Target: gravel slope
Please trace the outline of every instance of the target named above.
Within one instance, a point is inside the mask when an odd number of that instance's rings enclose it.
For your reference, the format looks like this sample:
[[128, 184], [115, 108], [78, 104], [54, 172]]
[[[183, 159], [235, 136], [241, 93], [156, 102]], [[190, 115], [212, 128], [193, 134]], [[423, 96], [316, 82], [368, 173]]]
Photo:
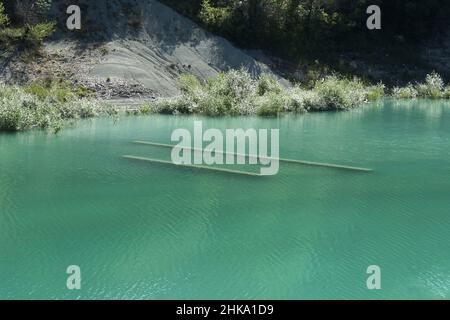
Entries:
[[[116, 25], [109, 30], [112, 40], [106, 44], [107, 54], [91, 70], [90, 75], [104, 79], [121, 79], [140, 83], [161, 95], [166, 96], [177, 94], [177, 77], [183, 73], [191, 73], [205, 80], [216, 75], [221, 70], [244, 67], [249, 69], [253, 73], [270, 72], [269, 68], [256, 60], [247, 53], [233, 46], [229, 41], [205, 31], [193, 22], [177, 13], [173, 10], [157, 1], [149, 0], [133, 4], [133, 11], [141, 14], [142, 25], [137, 28], [128, 25], [129, 19], [126, 15], [121, 17]], [[102, 16], [103, 22], [112, 21], [114, 13], [125, 1], [110, 1], [109, 13]]]
[[[205, 80], [231, 68], [245, 67], [255, 75], [271, 71], [262, 61], [271, 62], [268, 58], [259, 52], [252, 53], [258, 60], [249, 53], [235, 47], [229, 41], [205, 31], [196, 24], [165, 5], [155, 0], [78, 0], [82, 12], [82, 29], [75, 33], [57, 32], [54, 40], [46, 42], [43, 47], [42, 55], [25, 62], [17, 57], [5, 60], [0, 71], [0, 82], [23, 85], [41, 77], [60, 78], [84, 85], [94, 90], [101, 99], [122, 99], [127, 98], [150, 99], [178, 94], [177, 79], [183, 73], [193, 74]], [[53, 9], [53, 17], [58, 20], [60, 26], [65, 26], [66, 15], [65, 10], [72, 0], [58, 0]], [[280, 78], [287, 86], [289, 81]]]

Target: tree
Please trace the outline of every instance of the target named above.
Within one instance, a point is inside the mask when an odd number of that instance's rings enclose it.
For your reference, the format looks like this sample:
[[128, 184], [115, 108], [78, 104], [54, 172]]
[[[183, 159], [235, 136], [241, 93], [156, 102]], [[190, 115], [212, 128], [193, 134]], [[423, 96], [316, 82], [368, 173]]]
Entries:
[[9, 18], [5, 12], [5, 8], [3, 4], [3, 3], [0, 2], [0, 27], [2, 27], [2, 28], [8, 25], [9, 23]]
[[[305, 53], [312, 57], [331, 56], [333, 52], [370, 49], [376, 47], [395, 51], [403, 47], [425, 42], [432, 37], [438, 37], [449, 31], [448, 16], [450, 16], [450, 2], [441, 0], [277, 0], [194, 0], [188, 1], [162, 0], [183, 13], [189, 15], [211, 30], [220, 34], [241, 45], [266, 50], [295, 60]], [[369, 5], [377, 5], [381, 7], [383, 16], [382, 25], [383, 32], [368, 32], [366, 25], [367, 16], [366, 10]], [[208, 15], [198, 15], [201, 10]]]
[[[15, 0], [6, 2], [6, 7], [0, 1], [0, 27], [2, 27], [0, 31], [0, 38], [2, 46], [11, 49], [21, 50], [27, 48], [37, 48], [43, 40], [49, 36], [54, 32], [55, 26], [55, 22], [49, 22], [47, 16], [53, 0]], [[6, 8], [13, 8], [11, 14], [13, 22], [11, 24], [9, 18], [6, 12]]]
[[46, 22], [48, 13], [50, 9], [52, 4], [52, 0], [16, 0], [15, 2], [14, 9], [16, 17], [18, 17], [24, 25], [34, 25], [39, 23]]

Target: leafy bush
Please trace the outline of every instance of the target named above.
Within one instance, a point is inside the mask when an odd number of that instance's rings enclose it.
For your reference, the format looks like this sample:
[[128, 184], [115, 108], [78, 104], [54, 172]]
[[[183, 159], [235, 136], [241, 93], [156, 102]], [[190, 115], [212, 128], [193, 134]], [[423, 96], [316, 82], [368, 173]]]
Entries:
[[369, 86], [366, 90], [366, 99], [369, 101], [376, 101], [382, 99], [385, 95], [385, 86], [383, 83], [379, 83], [379, 84], [373, 86]]
[[4, 48], [9, 49], [13, 46], [21, 42], [24, 37], [25, 33], [25, 28], [12, 28], [6, 27], [8, 28], [2, 28], [0, 31], [0, 46]]
[[199, 102], [198, 102], [196, 110], [203, 114], [210, 116], [233, 115], [231, 99], [225, 96], [216, 95], [210, 94], [205, 94]]
[[291, 107], [293, 112], [297, 112], [299, 113], [309, 111], [309, 110], [314, 111], [321, 102], [320, 98], [317, 92], [310, 90], [306, 90], [300, 87], [295, 87], [291, 92], [292, 102]]
[[416, 89], [413, 85], [410, 84], [405, 87], [394, 87], [392, 92], [392, 96], [397, 99], [413, 99], [417, 98], [418, 94], [417, 90]]
[[253, 101], [255, 94], [256, 83], [247, 71], [241, 69], [239, 70], [231, 70], [225, 73], [221, 73], [218, 77], [209, 80], [197, 96], [197, 100], [198, 109], [194, 107], [193, 109], [208, 115], [240, 115], [253, 114], [255, 107]]
[[243, 69], [237, 70], [231, 70], [225, 73], [224, 72], [220, 73], [218, 77], [213, 79], [209, 80], [206, 88], [209, 93], [217, 95], [229, 97], [234, 103], [239, 103], [239, 102], [248, 98], [254, 94], [256, 85], [255, 80], [251, 77], [250, 73]]
[[450, 91], [449, 86], [445, 87], [445, 83], [440, 75], [434, 72], [427, 75], [424, 83], [418, 83], [415, 85], [409, 84], [405, 87], [400, 88], [396, 86], [393, 90], [392, 95], [394, 98], [403, 99], [426, 98], [431, 99], [438, 99], [442, 98], [446, 99], [450, 99]]
[[100, 114], [97, 112], [101, 109], [96, 105], [94, 104], [90, 101], [88, 101], [84, 99], [76, 101], [72, 101], [67, 104], [72, 110], [76, 110], [76, 114], [80, 119], [92, 118]]
[[0, 2], [0, 27], [3, 27], [8, 25], [10, 21], [9, 22], [9, 18], [5, 12], [5, 8], [2, 2]]
[[418, 93], [418, 96], [424, 98], [441, 98], [443, 93], [444, 87], [444, 82], [441, 76], [434, 72], [432, 73], [427, 75], [426, 78], [425, 83], [423, 83], [417, 84], [416, 89]]
[[185, 74], [180, 76], [179, 80], [179, 84], [180, 90], [181, 91], [183, 95], [185, 95], [194, 101], [198, 101], [200, 97], [202, 89], [202, 86], [200, 82], [196, 76], [190, 75]]
[[291, 100], [289, 96], [284, 94], [274, 92], [270, 92], [262, 96], [257, 99], [257, 104], [259, 105], [257, 109], [257, 114], [261, 116], [275, 116], [281, 113], [289, 110], [291, 106]]
[[275, 77], [269, 74], [263, 73], [259, 78], [257, 82], [257, 94], [261, 96], [269, 92], [280, 93], [282, 92], [284, 88], [282, 86], [277, 80]]
[[43, 99], [33, 93], [20, 88], [0, 85], [0, 131], [21, 131], [36, 128], [46, 129], [51, 127], [56, 132], [62, 129], [64, 121], [72, 119], [84, 118], [88, 118], [100, 115], [113, 115], [117, 113], [115, 109], [108, 105], [87, 99], [83, 99], [63, 101], [53, 96], [47, 96]]
[[144, 115], [148, 115], [154, 113], [154, 110], [151, 104], [149, 103], [145, 103], [139, 107], [139, 109], [138, 113]]
[[315, 84], [314, 90], [318, 93], [320, 102], [315, 106], [316, 110], [321, 111], [350, 110], [363, 104], [366, 99], [366, 90], [362, 82], [356, 79], [352, 80], [341, 79], [336, 76], [330, 76]]
[[202, 0], [201, 10], [199, 14], [200, 20], [204, 23], [210, 28], [217, 31], [222, 29], [226, 24], [229, 20], [231, 16], [231, 13], [229, 9], [224, 7], [212, 7], [210, 0]]
[[450, 99], [450, 86], [447, 86], [444, 90], [442, 96], [445, 99]]
[[174, 97], [176, 98], [171, 98], [159, 100], [151, 103], [151, 108], [155, 113], [168, 114], [188, 114], [193, 112], [192, 110], [193, 106], [192, 102], [182, 98], [183, 97]]
[[52, 121], [57, 120], [56, 114], [54, 109], [49, 107], [48, 103], [40, 101], [32, 95], [27, 93], [20, 89], [12, 87], [0, 86], [0, 131], [14, 131], [25, 130], [36, 127], [48, 127]]
[[54, 22], [49, 22], [45, 23], [39, 23], [35, 25], [29, 26], [27, 27], [27, 31], [25, 36], [25, 40], [28, 44], [33, 46], [37, 46], [46, 38], [52, 35], [55, 30], [56, 23]]

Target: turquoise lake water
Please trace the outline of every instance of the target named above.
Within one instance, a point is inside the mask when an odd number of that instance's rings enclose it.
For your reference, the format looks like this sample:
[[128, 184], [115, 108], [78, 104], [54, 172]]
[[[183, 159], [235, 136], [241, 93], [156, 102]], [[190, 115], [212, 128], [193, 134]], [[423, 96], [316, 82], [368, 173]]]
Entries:
[[[297, 299], [450, 299], [450, 102], [431, 101], [394, 103], [387, 100], [381, 107], [373, 105], [349, 112], [283, 116], [278, 119], [252, 118], [213, 118], [166, 116], [129, 117], [83, 121], [57, 135], [40, 131], [15, 134], [0, 134], [0, 299], [53, 299]], [[132, 144], [133, 139], [170, 143], [171, 132], [177, 128], [192, 128], [194, 120], [202, 120], [205, 128], [280, 128], [280, 157], [373, 168], [373, 173], [362, 173], [281, 163], [279, 175], [271, 177], [251, 177], [133, 161], [121, 158], [126, 154], [169, 160], [170, 150]], [[66, 287], [68, 265], [79, 265], [82, 276], [82, 290], [69, 291]], [[368, 265], [380, 265], [382, 290], [368, 290], [366, 285]]]

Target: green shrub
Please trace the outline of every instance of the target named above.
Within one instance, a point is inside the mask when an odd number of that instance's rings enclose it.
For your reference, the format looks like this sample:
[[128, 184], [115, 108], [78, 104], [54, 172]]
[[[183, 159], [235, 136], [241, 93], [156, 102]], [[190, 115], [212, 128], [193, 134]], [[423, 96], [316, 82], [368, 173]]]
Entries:
[[56, 23], [54, 22], [48, 22], [44, 23], [39, 23], [35, 25], [29, 26], [26, 28], [28, 29], [25, 36], [25, 39], [30, 45], [35, 46], [39, 45], [44, 39], [52, 35], [55, 30]]
[[220, 7], [213, 7], [210, 2], [210, 0], [202, 0], [202, 4], [201, 9], [199, 16], [200, 20], [208, 27], [213, 30], [221, 30], [224, 26], [231, 18], [231, 13], [228, 8]]
[[392, 96], [397, 99], [413, 99], [417, 98], [418, 94], [417, 90], [416, 89], [412, 84], [409, 84], [405, 87], [394, 87], [392, 92]]
[[443, 93], [444, 87], [444, 82], [441, 76], [434, 72], [432, 73], [427, 75], [426, 78], [425, 83], [421, 83], [416, 86], [416, 89], [418, 93], [418, 96], [422, 98], [429, 98], [434, 99], [441, 98]]
[[275, 77], [269, 74], [262, 74], [259, 78], [257, 82], [257, 94], [261, 96], [262, 96], [267, 93], [280, 93], [284, 90], [283, 86], [279, 83]]
[[1, 30], [0, 31], [0, 36], [3, 41], [6, 42], [6, 41], [11, 42], [16, 42], [23, 38], [25, 34], [25, 28], [5, 28]]
[[2, 28], [8, 25], [10, 21], [8, 16], [7, 16], [5, 12], [5, 8], [2, 2], [0, 2], [0, 27], [2, 27]]
[[149, 103], [145, 103], [139, 107], [139, 109], [138, 113], [144, 115], [148, 115], [154, 113], [154, 109], [152, 105]]
[[292, 102], [291, 106], [292, 110], [290, 111], [299, 112], [305, 112], [310, 110], [312, 111], [316, 109], [320, 109], [319, 105], [322, 103], [318, 94], [316, 91], [306, 90], [300, 87], [295, 87], [291, 92]]
[[12, 28], [8, 27], [6, 28], [0, 28], [0, 48], [4, 49], [5, 51], [10, 52], [14, 50], [19, 43], [23, 41], [23, 39], [25, 32], [25, 28]]
[[0, 101], [0, 114], [1, 112], [0, 121], [0, 130], [3, 131], [13, 131], [20, 130], [21, 122], [23, 116], [21, 110], [17, 105], [13, 106], [8, 107], [10, 108], [5, 107]]
[[190, 75], [184, 74], [179, 77], [179, 87], [182, 93], [182, 94], [187, 96], [194, 101], [197, 101], [202, 90], [202, 85], [197, 77]]
[[326, 111], [345, 110], [352, 109], [364, 103], [366, 92], [364, 86], [360, 80], [351, 80], [341, 79], [335, 76], [329, 76], [316, 84], [314, 89], [318, 94], [320, 98], [320, 103], [312, 109], [319, 111]]
[[59, 103], [55, 105], [56, 110], [58, 111], [61, 116], [62, 119], [68, 119], [66, 120], [75, 119], [78, 117], [78, 110], [74, 108], [72, 104], [64, 103]]
[[98, 115], [99, 115], [96, 106], [92, 102], [85, 100], [81, 100], [75, 101], [71, 101], [69, 104], [70, 108], [77, 110], [77, 116], [83, 119], [89, 118], [92, 118]]
[[100, 115], [113, 115], [118, 112], [110, 106], [86, 99], [72, 100], [63, 101], [50, 95], [44, 94], [45, 99], [41, 99], [38, 95], [20, 88], [0, 85], [0, 131], [21, 131], [36, 128], [51, 128], [56, 132], [60, 131], [65, 120], [87, 118]]
[[151, 103], [151, 107], [154, 112], [164, 114], [187, 114], [192, 113], [193, 106], [192, 102], [187, 100], [182, 97], [176, 97], [172, 98], [167, 98], [159, 100], [155, 102]]
[[448, 99], [450, 98], [450, 92], [449, 87], [445, 87], [445, 83], [440, 75], [434, 72], [427, 75], [424, 83], [418, 83], [414, 86], [411, 84], [409, 84], [405, 87], [396, 87], [393, 89], [392, 96], [398, 99], [412, 99], [416, 98], [439, 99], [441, 98]]
[[256, 85], [255, 81], [251, 76], [249, 72], [244, 69], [237, 70], [232, 70], [225, 72], [220, 73], [218, 77], [209, 80], [206, 88], [208, 93], [222, 96], [226, 96], [233, 100], [233, 102], [238, 102], [246, 99], [251, 96], [255, 95], [255, 89]]
[[14, 131], [25, 130], [36, 127], [44, 127], [48, 125], [55, 116], [55, 114], [48, 105], [41, 102], [35, 97], [18, 88], [3, 86], [0, 86], [0, 131]]
[[385, 86], [383, 83], [379, 83], [379, 84], [373, 86], [369, 86], [366, 90], [366, 99], [369, 101], [376, 101], [382, 99], [385, 95]]
[[288, 95], [274, 92], [270, 92], [270, 93], [258, 98], [257, 103], [258, 105], [257, 114], [261, 116], [274, 116], [278, 115], [283, 112], [289, 111], [292, 105], [292, 101]]
[[233, 115], [238, 115], [237, 106], [233, 105], [231, 98], [226, 96], [207, 94], [199, 101], [197, 109], [199, 113], [210, 116]]
[[446, 86], [448, 87], [445, 87], [443, 92], [442, 97], [445, 99], [450, 99], [450, 86]]
[[50, 9], [52, 5], [53, 0], [36, 0], [35, 3], [35, 9], [38, 15], [44, 16]]
[[255, 107], [254, 103], [256, 82], [246, 70], [241, 69], [239, 70], [231, 70], [225, 73], [221, 73], [215, 79], [210, 79], [204, 87], [198, 101], [198, 110], [203, 113], [210, 115], [243, 115], [255, 113]]

